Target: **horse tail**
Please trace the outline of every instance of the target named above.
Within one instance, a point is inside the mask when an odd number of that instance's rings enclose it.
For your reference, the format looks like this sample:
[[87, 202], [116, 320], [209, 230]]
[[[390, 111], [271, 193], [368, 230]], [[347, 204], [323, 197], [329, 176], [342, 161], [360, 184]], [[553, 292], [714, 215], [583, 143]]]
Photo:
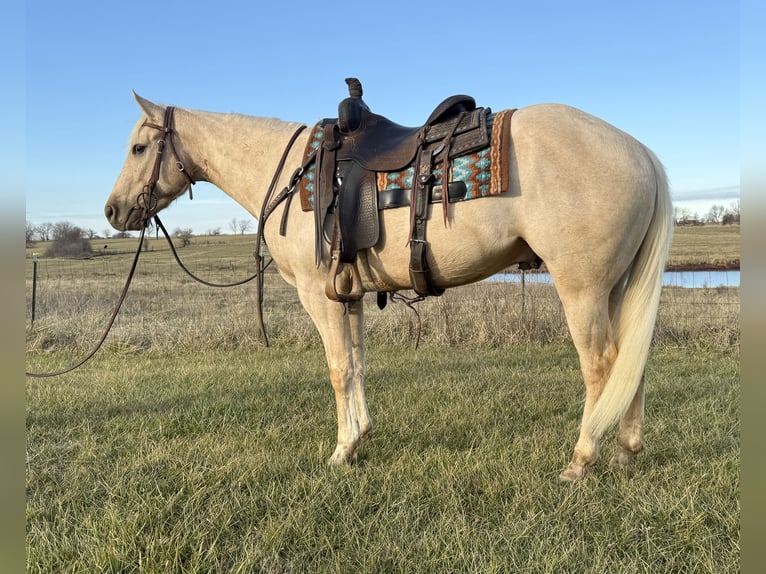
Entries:
[[662, 286], [662, 281], [673, 233], [673, 208], [666, 173], [660, 161], [650, 150], [646, 149], [654, 169], [656, 181], [656, 197], [653, 215], [646, 234], [630, 268], [622, 304], [612, 319], [613, 331], [616, 335], [617, 355], [604, 388], [585, 424], [592, 436], [599, 437], [626, 412], [639, 387], [644, 371], [654, 330]]

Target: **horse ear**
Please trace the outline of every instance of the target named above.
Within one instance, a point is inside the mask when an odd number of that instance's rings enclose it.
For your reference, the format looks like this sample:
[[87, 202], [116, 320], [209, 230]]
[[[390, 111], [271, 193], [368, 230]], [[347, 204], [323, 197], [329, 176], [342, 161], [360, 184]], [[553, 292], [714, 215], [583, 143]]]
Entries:
[[156, 104], [142, 97], [133, 91], [134, 100], [135, 99], [139, 106], [148, 117], [157, 117], [161, 116], [162, 112], [162, 108]]

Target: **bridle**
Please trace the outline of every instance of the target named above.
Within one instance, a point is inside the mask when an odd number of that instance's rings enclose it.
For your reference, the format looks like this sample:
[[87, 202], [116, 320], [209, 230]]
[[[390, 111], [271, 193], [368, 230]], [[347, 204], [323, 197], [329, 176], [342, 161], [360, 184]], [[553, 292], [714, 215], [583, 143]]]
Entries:
[[158, 145], [154, 166], [149, 180], [136, 200], [138, 207], [143, 213], [143, 223], [147, 224], [158, 203], [154, 190], [159, 179], [165, 146], [169, 147], [175, 161], [175, 167], [187, 178], [190, 197], [192, 199], [192, 187], [196, 182], [191, 176], [181, 160], [176, 149], [173, 138], [174, 132], [173, 126], [174, 106], [168, 106], [165, 110], [163, 124], [158, 125], [147, 120], [141, 125], [159, 130], [161, 135]]

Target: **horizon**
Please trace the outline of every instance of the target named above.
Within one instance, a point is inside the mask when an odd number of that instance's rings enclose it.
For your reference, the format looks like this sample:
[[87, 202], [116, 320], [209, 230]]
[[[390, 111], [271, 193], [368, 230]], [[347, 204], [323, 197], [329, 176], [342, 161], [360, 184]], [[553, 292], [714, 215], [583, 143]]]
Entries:
[[[217, 225], [197, 226], [186, 224], [184, 214], [195, 209], [194, 203], [206, 203], [204, 199], [198, 199], [199, 194], [195, 189], [195, 197], [192, 201], [185, 195], [176, 200], [171, 208], [163, 211], [163, 220], [171, 222], [165, 225], [168, 229], [191, 228], [195, 236], [211, 236], [216, 234], [210, 232], [218, 229], [220, 235], [236, 235], [240, 233], [229, 232], [231, 220], [250, 220], [253, 231], [257, 230], [258, 222], [256, 217], [248, 212], [233, 200], [212, 185], [200, 182], [195, 187], [203, 184], [224, 196], [215, 201], [216, 204], [229, 204], [231, 208], [231, 216], [224, 222]], [[688, 192], [682, 199], [676, 199], [671, 190], [671, 198], [675, 210], [688, 210], [688, 215], [695, 219], [702, 220], [706, 218], [713, 206], [722, 206], [727, 213], [735, 206], [739, 207], [740, 199], [740, 186], [711, 189]], [[27, 220], [31, 225], [53, 224], [65, 222], [73, 224], [85, 232], [92, 231], [104, 238], [114, 237], [119, 232], [111, 227], [104, 216], [101, 226], [88, 225], [65, 217], [60, 219], [49, 219], [38, 221]]]
[[[723, 223], [710, 223], [705, 220], [713, 206], [719, 206], [723, 208], [725, 213], [732, 213], [734, 206], [739, 207], [740, 198], [738, 196], [727, 203], [707, 200], [688, 200], [673, 203], [675, 209], [688, 209], [687, 215], [693, 220], [704, 221], [706, 225], [720, 225]], [[249, 236], [255, 236], [257, 232], [257, 219], [248, 213], [252, 219], [250, 228], [244, 233], [232, 230], [229, 224], [224, 227], [214, 227], [203, 230], [197, 230], [192, 227], [176, 225], [170, 226], [163, 223], [171, 235], [178, 229], [191, 229], [194, 237], [234, 236], [238, 235]], [[126, 238], [136, 238], [140, 232], [134, 231], [120, 232], [108, 226], [100, 232], [91, 227], [83, 227], [69, 220], [59, 220], [36, 223], [26, 220], [36, 226], [47, 224], [69, 223], [78, 227], [85, 233], [93, 232], [93, 237], [87, 237], [91, 240], [100, 239], [112, 239], [120, 233], [124, 233]], [[41, 239], [34, 239], [33, 242], [46, 242]], [[698, 206], [702, 206], [706, 210], [694, 209]], [[235, 218], [238, 222], [241, 219]]]

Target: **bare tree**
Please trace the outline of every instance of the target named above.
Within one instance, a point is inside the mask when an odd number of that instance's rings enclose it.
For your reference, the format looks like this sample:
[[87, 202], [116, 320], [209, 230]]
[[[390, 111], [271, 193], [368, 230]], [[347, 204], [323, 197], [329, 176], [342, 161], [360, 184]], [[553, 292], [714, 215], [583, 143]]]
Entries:
[[716, 224], [721, 223], [725, 210], [722, 205], [714, 204], [710, 209], [706, 217], [706, 222]]
[[36, 229], [39, 236], [42, 241], [50, 241], [51, 237], [54, 227], [54, 223], [47, 222], [38, 225]]
[[690, 209], [684, 208], [674, 207], [674, 220], [677, 225], [687, 225], [691, 224], [695, 222], [699, 219], [697, 213], [693, 213]]
[[173, 232], [173, 236], [179, 238], [181, 241], [181, 247], [185, 247], [189, 245], [193, 236], [193, 232], [191, 228], [176, 228]]
[[729, 207], [725, 212], [722, 218], [722, 224], [728, 225], [733, 224], [740, 224], [740, 201], [738, 200], [731, 203]]
[[26, 244], [27, 246], [31, 245], [34, 241], [34, 236], [37, 231], [36, 226], [29, 221], [26, 221]]
[[54, 224], [53, 223], [51, 235], [53, 240], [55, 241], [63, 239], [72, 240], [79, 236], [81, 238], [85, 237], [85, 232], [79, 227], [68, 221], [61, 221]]
[[673, 217], [676, 224], [678, 224], [683, 221], [688, 217], [689, 210], [686, 208], [682, 208], [674, 205], [673, 213], [674, 213]]
[[54, 223], [52, 232], [53, 242], [46, 250], [46, 255], [50, 257], [63, 257], [74, 258], [92, 255], [92, 247], [90, 241], [86, 238], [83, 230], [79, 227], [67, 221]]
[[243, 219], [238, 222], [238, 227], [240, 234], [244, 234], [250, 229], [252, 225], [252, 221]]

